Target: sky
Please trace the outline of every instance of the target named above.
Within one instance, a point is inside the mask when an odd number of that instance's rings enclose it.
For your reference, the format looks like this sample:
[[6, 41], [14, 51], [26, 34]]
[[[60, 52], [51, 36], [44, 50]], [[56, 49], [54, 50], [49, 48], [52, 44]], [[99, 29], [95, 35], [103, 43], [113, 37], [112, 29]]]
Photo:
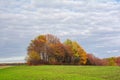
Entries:
[[75, 40], [76, 41], [85, 49], [87, 53], [91, 53], [100, 58], [103, 58], [115, 56], [120, 56], [120, 0], [0, 0], [0, 63], [13, 62], [24, 62], [27, 54], [27, 48], [31, 40], [35, 38], [37, 36], [43, 34], [52, 34], [58, 37], [63, 42], [67, 39]]

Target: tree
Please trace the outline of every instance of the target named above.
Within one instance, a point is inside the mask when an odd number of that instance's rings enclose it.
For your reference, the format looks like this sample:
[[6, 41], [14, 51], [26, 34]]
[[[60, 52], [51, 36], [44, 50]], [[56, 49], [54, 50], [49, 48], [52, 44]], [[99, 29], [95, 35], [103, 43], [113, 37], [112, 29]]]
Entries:
[[[49, 62], [49, 57], [51, 60], [51, 54], [54, 52], [50, 52], [51, 46], [49, 46], [54, 44], [55, 45], [61, 42], [59, 40], [57, 37], [50, 34], [46, 34], [48, 35], [41, 35], [37, 37], [33, 40], [31, 42], [29, 46], [28, 47], [28, 57], [29, 55], [31, 52], [31, 51], [35, 51], [36, 53], [40, 55], [41, 59], [42, 62], [45, 63]], [[53, 49], [53, 51], [54, 51], [54, 50]]]
[[93, 54], [87, 54], [87, 63], [85, 64], [89, 65], [93, 65], [100, 66], [107, 65], [108, 64], [107, 60], [98, 58], [99, 57], [95, 57]]
[[68, 46], [69, 46], [71, 50], [73, 53], [73, 63], [76, 64], [86, 64], [87, 60], [87, 56], [85, 51], [84, 50], [78, 43], [74, 41], [74, 42], [69, 39], [68, 39], [63, 43]]
[[117, 65], [120, 66], [120, 57], [117, 57], [115, 62], [116, 62]]
[[41, 35], [39, 36], [33, 40], [31, 42], [28, 48], [28, 54], [29, 56], [29, 52], [33, 51], [37, 51], [35, 52], [41, 56], [41, 60], [44, 61], [46, 61], [46, 56], [45, 51], [46, 53], [45, 47], [46, 43], [46, 39], [45, 35]]
[[85, 51], [77, 42], [74, 42], [72, 43], [73, 45], [74, 56], [77, 58], [74, 60], [78, 60], [80, 64], [86, 64], [87, 60], [87, 55]]
[[72, 41], [69, 39], [68, 39], [63, 43], [66, 45], [72, 48]]
[[36, 51], [32, 51], [28, 53], [30, 54], [29, 55], [26, 60], [27, 60], [27, 64], [30, 65], [35, 65], [40, 64], [40, 60], [41, 60], [40, 56]]
[[114, 57], [109, 57], [111, 58], [107, 58], [108, 62], [108, 65], [111, 66], [116, 66], [117, 65], [115, 61], [116, 61], [116, 58]]
[[66, 64], [73, 64], [73, 52], [70, 46], [64, 45], [63, 43], [64, 51], [65, 51], [64, 62]]
[[47, 44], [54, 44], [61, 43], [59, 39], [60, 38], [58, 38], [55, 36], [51, 34], [46, 34], [48, 35], [45, 35], [47, 42]]

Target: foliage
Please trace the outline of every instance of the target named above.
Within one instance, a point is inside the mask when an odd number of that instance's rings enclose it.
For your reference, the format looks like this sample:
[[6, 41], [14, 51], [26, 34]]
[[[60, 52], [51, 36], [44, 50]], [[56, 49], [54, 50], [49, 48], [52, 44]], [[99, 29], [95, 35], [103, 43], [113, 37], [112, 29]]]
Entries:
[[116, 61], [115, 63], [116, 59], [115, 57], [109, 57], [111, 58], [106, 58], [107, 62], [108, 60], [108, 65], [111, 66], [116, 66]]
[[109, 64], [107, 62], [107, 60], [98, 58], [96, 57], [92, 54], [87, 54], [87, 65], [94, 65], [101, 66]]
[[33, 51], [31, 51], [30, 53], [29, 51], [29, 56], [27, 58], [27, 64], [30, 65], [36, 65], [40, 63], [40, 56], [37, 52]]
[[87, 59], [87, 55], [83, 48], [75, 41], [72, 41], [68, 39], [63, 43], [68, 46], [69, 46], [73, 54], [73, 63], [76, 64], [86, 64]]
[[115, 61], [118, 66], [120, 66], [120, 57], [117, 57]]
[[[33, 62], [33, 64], [36, 63], [34, 64], [38, 63], [42, 63], [47, 64], [45, 63], [54, 64], [86, 64], [87, 58], [86, 52], [84, 50], [78, 43], [74, 41], [74, 42], [68, 39], [63, 43], [60, 42], [59, 38], [56, 37], [56, 36], [49, 34], [45, 35], [39, 35], [38, 37], [31, 41], [30, 45], [28, 47], [28, 57], [27, 61], [28, 63]], [[37, 52], [35, 53], [39, 55], [36, 56], [40, 56], [40, 62], [39, 62], [33, 57], [31, 57], [31, 51], [33, 54], [33, 51]]]
[[85, 64], [89, 65], [93, 65], [104, 66], [118, 66], [116, 65], [120, 66], [120, 57], [115, 57], [105, 58], [101, 59], [96, 57], [92, 54], [87, 54], [87, 63]]
[[114, 66], [116, 65], [120, 66], [120, 57], [114, 57], [101, 59], [97, 57], [96, 57], [92, 54], [87, 54], [85, 50], [81, 47], [82, 46], [78, 44], [78, 42], [70, 40], [71, 39], [68, 39], [63, 43], [60, 42], [59, 38], [56, 37], [56, 36], [49, 34], [45, 34], [47, 35], [40, 35], [33, 40], [31, 40], [31, 42], [29, 46], [28, 47], [28, 51], [26, 61], [28, 62], [26, 63], [30, 65], [47, 64], [75, 64], [80, 65], [78, 64], [83, 65], [96, 65], [101, 66], [105, 65]]

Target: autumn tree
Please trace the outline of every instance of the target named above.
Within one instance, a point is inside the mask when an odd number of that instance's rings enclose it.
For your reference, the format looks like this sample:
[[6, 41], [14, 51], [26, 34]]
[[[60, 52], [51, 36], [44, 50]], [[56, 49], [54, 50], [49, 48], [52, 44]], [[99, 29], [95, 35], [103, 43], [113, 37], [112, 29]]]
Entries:
[[71, 43], [73, 44], [73, 48], [72, 48], [74, 52], [75, 61], [76, 60], [80, 59], [79, 60], [79, 63], [82, 64], [86, 64], [87, 60], [87, 55], [85, 51], [85, 50], [76, 42]]
[[103, 59], [107, 61], [107, 65], [112, 66], [120, 66], [120, 57], [111, 57]]
[[41, 60], [44, 64], [45, 63], [49, 62], [49, 59], [52, 58], [51, 55], [53, 52], [55, 54], [54, 50], [55, 51], [55, 47], [54, 49], [51, 53], [50, 51], [51, 47], [51, 45], [55, 45], [54, 46], [58, 44], [59, 43], [60, 43], [59, 39], [57, 37], [50, 34], [46, 34], [48, 35], [41, 35], [36, 38], [33, 40], [31, 42], [28, 48], [28, 55], [30, 55], [31, 51], [36, 51], [38, 55], [39, 54], [41, 56]]
[[120, 57], [117, 57], [115, 61], [118, 66], [120, 66]]
[[116, 62], [116, 58], [114, 57], [109, 57], [111, 58], [106, 58], [108, 62], [108, 65], [111, 66], [116, 66], [117, 65]]
[[87, 54], [87, 63], [85, 64], [90, 65], [103, 66], [107, 65], [108, 63], [106, 59], [101, 59], [97, 57], [92, 54]]
[[28, 55], [26, 59], [27, 60], [27, 64], [30, 65], [35, 65], [40, 64], [40, 59], [41, 61], [40, 55], [35, 51], [30, 51], [29, 53], [29, 57]]
[[64, 62], [66, 64], [73, 64], [73, 52], [70, 46], [64, 45], [63, 43], [64, 51], [65, 51]]
[[44, 61], [46, 61], [46, 57], [45, 53], [46, 53], [45, 47], [46, 43], [46, 39], [45, 35], [41, 35], [39, 36], [33, 40], [31, 42], [28, 48], [28, 55], [30, 55], [31, 51], [34, 51], [41, 56], [41, 60]]
[[70, 47], [70, 48], [73, 53], [73, 63], [76, 64], [86, 64], [87, 59], [87, 55], [83, 48], [76, 42], [74, 41], [72, 41], [68, 39], [63, 43], [66, 45], [69, 47]]
[[48, 35], [45, 35], [47, 42], [47, 44], [54, 44], [61, 43], [59, 39], [60, 38], [58, 38], [55, 36], [51, 34], [46, 34]]

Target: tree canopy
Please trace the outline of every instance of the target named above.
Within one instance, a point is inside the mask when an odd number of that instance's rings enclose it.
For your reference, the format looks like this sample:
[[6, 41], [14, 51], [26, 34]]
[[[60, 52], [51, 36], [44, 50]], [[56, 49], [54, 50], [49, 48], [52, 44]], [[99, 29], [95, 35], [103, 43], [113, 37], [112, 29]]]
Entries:
[[35, 65], [34, 64], [38, 65], [36, 64], [86, 64], [87, 60], [87, 54], [85, 50], [75, 41], [73, 41], [69, 39], [68, 39], [63, 43], [60, 42], [59, 38], [58, 38], [55, 36], [51, 34], [47, 34], [45, 35], [41, 35], [37, 36], [34, 40], [31, 40], [31, 42], [29, 46], [28, 47], [27, 52], [28, 50], [27, 57], [27, 63], [31, 65], [31, 64]]

